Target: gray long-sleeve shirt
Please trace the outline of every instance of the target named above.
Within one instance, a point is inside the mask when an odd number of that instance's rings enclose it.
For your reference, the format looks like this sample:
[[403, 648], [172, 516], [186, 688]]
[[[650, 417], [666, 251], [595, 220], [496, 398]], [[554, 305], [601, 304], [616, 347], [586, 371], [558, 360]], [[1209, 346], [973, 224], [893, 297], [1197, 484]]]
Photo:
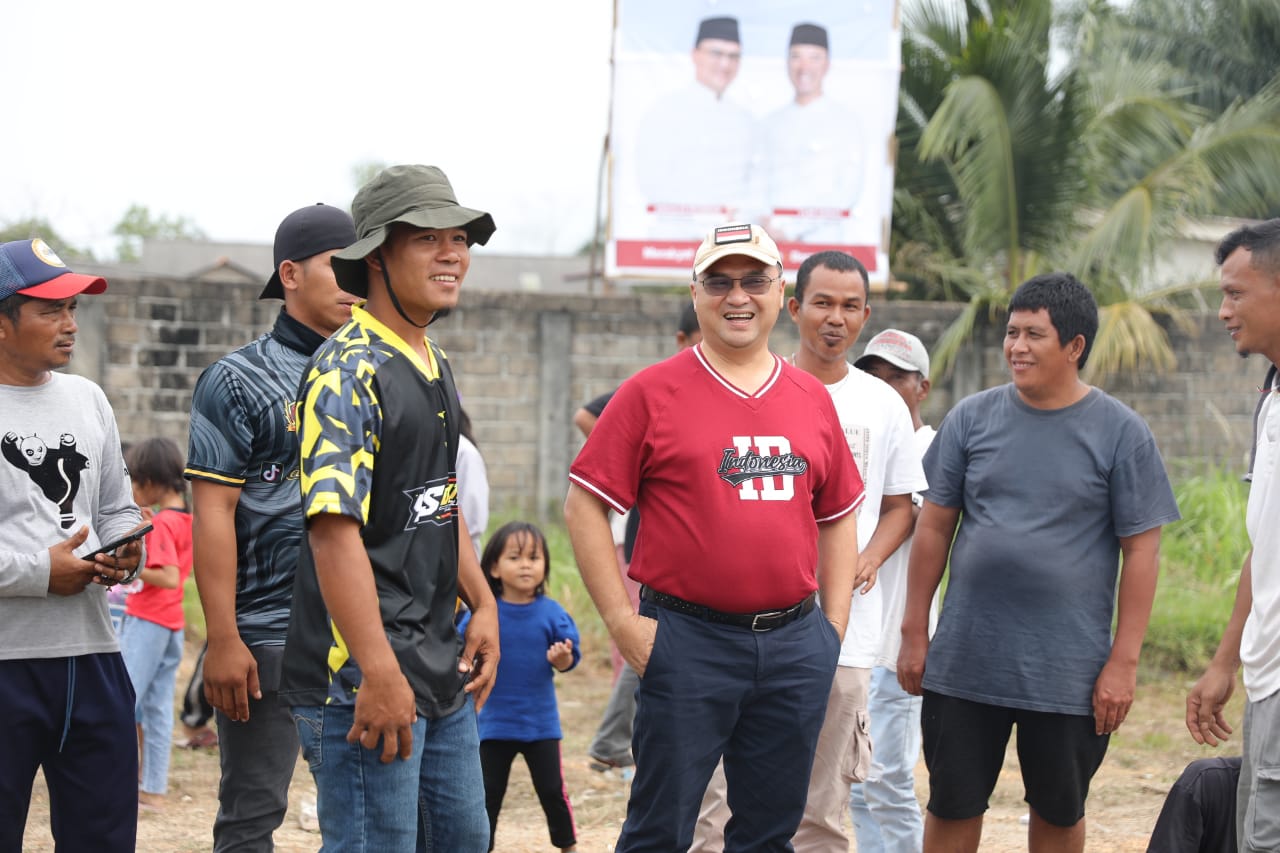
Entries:
[[62, 596], [49, 593], [50, 547], [70, 537], [84, 525], [90, 526], [89, 537], [76, 553], [87, 553], [133, 529], [141, 519], [122, 457], [119, 432], [110, 406], [100, 387], [82, 377], [54, 373], [47, 383], [32, 387], [0, 385], [0, 659], [52, 658], [116, 651], [119, 647], [109, 617], [104, 587], [93, 583], [79, 594]]

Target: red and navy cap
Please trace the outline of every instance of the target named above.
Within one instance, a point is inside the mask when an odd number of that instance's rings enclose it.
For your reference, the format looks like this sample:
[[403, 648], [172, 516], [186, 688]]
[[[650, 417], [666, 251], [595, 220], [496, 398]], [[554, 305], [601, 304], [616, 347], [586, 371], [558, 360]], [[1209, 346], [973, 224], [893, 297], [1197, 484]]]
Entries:
[[50, 247], [40, 238], [0, 243], [0, 299], [6, 299], [16, 294], [51, 300], [65, 299], [82, 293], [99, 294], [107, 289], [107, 282], [102, 277], [73, 273]]

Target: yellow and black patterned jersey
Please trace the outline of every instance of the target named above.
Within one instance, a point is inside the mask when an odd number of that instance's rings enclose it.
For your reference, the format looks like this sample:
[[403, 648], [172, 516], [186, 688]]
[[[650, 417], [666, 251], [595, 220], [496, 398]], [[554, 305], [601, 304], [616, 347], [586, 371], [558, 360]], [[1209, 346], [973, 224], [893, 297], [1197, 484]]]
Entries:
[[[371, 562], [384, 629], [417, 698], [418, 712], [431, 719], [456, 711], [464, 699], [456, 662], [461, 646], [452, 620], [457, 589], [458, 512], [456, 475], [459, 411], [456, 391], [445, 354], [431, 342], [426, 362], [392, 331], [357, 306], [351, 319], [316, 352], [300, 387], [299, 425], [302, 502], [306, 519], [333, 512], [356, 519]], [[351, 704], [361, 679], [359, 668], [329, 616], [317, 583], [313, 553], [309, 546], [300, 549], [282, 678], [281, 697], [292, 705]]]

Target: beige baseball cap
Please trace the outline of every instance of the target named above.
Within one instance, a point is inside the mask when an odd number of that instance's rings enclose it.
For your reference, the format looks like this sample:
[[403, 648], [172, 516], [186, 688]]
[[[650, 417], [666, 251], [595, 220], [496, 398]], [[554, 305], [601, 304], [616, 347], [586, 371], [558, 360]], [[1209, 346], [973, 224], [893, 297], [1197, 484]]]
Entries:
[[746, 223], [735, 223], [717, 227], [707, 234], [695, 254], [693, 272], [696, 277], [722, 258], [735, 255], [743, 255], [781, 268], [782, 262], [780, 252], [775, 242], [760, 226]]

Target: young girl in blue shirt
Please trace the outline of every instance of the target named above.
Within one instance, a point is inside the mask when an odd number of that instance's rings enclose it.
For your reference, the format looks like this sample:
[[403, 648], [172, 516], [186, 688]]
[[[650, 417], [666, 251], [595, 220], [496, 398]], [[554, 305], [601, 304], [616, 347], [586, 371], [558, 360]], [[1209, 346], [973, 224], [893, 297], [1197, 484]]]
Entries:
[[560, 604], [545, 595], [551, 565], [545, 536], [534, 524], [516, 521], [502, 526], [487, 542], [480, 561], [498, 600], [501, 650], [495, 685], [479, 716], [480, 751], [490, 829], [490, 851], [493, 847], [498, 817], [515, 755], [523, 755], [548, 824], [552, 845], [564, 851], [575, 851], [576, 835], [571, 806], [564, 783], [560, 755], [561, 727], [553, 681], [554, 673], [570, 671], [580, 660], [579, 633], [573, 620]]

